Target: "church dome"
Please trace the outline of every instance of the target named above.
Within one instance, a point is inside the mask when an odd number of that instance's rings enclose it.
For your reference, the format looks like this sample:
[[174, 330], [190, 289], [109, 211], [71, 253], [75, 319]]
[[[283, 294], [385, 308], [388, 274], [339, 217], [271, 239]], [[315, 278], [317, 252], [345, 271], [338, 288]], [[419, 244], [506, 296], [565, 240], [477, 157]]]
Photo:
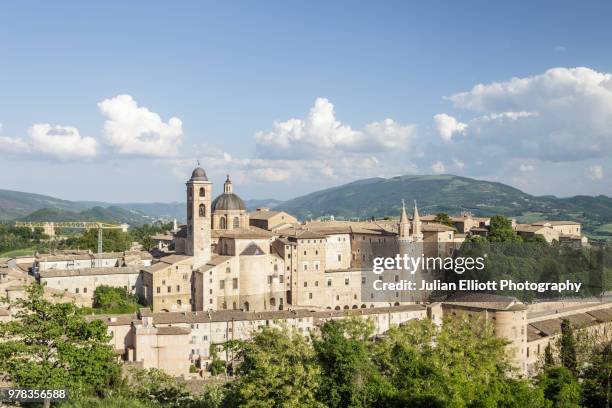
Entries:
[[208, 179], [206, 173], [204, 169], [200, 167], [198, 167], [194, 169], [192, 173], [191, 180], [200, 181], [208, 181]]
[[212, 211], [240, 210], [247, 210], [244, 201], [237, 195], [233, 193], [223, 193], [216, 198], [212, 203]]

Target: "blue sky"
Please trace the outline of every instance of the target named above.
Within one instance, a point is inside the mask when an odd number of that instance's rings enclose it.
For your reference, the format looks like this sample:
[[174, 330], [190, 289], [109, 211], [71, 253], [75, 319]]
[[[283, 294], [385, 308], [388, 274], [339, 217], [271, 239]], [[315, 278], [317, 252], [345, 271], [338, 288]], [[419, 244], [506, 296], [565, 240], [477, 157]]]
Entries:
[[612, 194], [612, 77], [612, 30], [609, 23], [612, 7], [609, 2], [463, 2], [111, 2], [12, 2], [0, 3], [0, 188], [42, 193], [69, 199], [119, 201], [181, 201], [188, 173], [199, 158], [219, 190], [225, 173], [232, 173], [236, 191], [245, 198], [288, 198], [360, 178], [404, 174], [450, 173], [505, 182], [537, 195]]

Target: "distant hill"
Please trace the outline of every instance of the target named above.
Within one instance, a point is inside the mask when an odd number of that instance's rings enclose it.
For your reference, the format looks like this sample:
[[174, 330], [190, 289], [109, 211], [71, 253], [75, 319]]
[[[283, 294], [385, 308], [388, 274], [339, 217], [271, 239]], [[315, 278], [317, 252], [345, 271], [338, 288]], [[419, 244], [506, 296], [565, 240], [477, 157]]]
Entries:
[[125, 223], [132, 225], [140, 225], [154, 221], [149, 217], [136, 211], [121, 208], [116, 206], [102, 207], [98, 206], [78, 212], [51, 208], [40, 209], [19, 219], [26, 221], [101, 221], [118, 224]]
[[[416, 199], [422, 214], [444, 212], [455, 214], [465, 211], [484, 216], [499, 214], [515, 217], [522, 223], [545, 219], [568, 219], [581, 222], [590, 236], [612, 239], [612, 198], [605, 196], [578, 196], [567, 198], [559, 198], [552, 196], [534, 196], [505, 184], [450, 175], [423, 175], [419, 176], [401, 176], [390, 178], [370, 178], [315, 192], [284, 202], [273, 199], [244, 200], [247, 207], [251, 211], [259, 207], [267, 207], [286, 211], [303, 220], [333, 215], [337, 218], [357, 218], [366, 219], [372, 217], [398, 216], [403, 198], [411, 208], [412, 200]], [[0, 190], [0, 220], [28, 219], [33, 220], [95, 220], [136, 225], [152, 222], [158, 219], [185, 221], [186, 204], [182, 202], [162, 203], [110, 203], [86, 201], [76, 202], [35, 194], [4, 190]]]
[[[127, 223], [131, 225], [139, 225], [160, 219], [169, 220], [175, 219], [179, 222], [185, 222], [186, 202], [154, 203], [109, 203], [97, 201], [69, 201], [43, 195], [0, 189], [0, 221], [18, 220], [41, 221], [58, 221], [81, 220], [90, 221], [95, 220], [116, 223]], [[244, 200], [248, 210], [252, 211], [259, 207], [265, 207], [272, 208], [279, 204], [280, 200], [270, 199], [258, 199], [254, 200]]]
[[0, 189], [0, 220], [7, 220], [20, 218], [40, 209], [46, 208], [70, 211], [79, 211], [89, 208], [79, 203], [60, 199], [43, 195]]
[[521, 221], [533, 221], [537, 219], [570, 219], [582, 222], [587, 231], [593, 231], [605, 224], [612, 223], [612, 198], [605, 196], [592, 197], [586, 196], [579, 196], [568, 198], [559, 198], [551, 196], [537, 197], [505, 184], [450, 175], [425, 175], [421, 176], [402, 176], [390, 178], [370, 178], [311, 193], [279, 204], [276, 209], [284, 210], [302, 219], [315, 218], [332, 215], [338, 218], [360, 218], [398, 216], [402, 199], [407, 200], [407, 205], [412, 207], [412, 200], [417, 200], [421, 214], [444, 212], [452, 214], [468, 211], [476, 215], [488, 216], [498, 214], [517, 217]]

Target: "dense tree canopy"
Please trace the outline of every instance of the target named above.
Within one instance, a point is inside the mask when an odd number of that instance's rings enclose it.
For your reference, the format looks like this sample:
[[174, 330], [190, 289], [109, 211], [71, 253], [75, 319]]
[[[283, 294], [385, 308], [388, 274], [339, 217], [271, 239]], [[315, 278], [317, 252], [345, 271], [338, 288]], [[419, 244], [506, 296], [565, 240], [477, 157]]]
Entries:
[[11, 383], [18, 386], [43, 389], [58, 388], [67, 388], [76, 394], [100, 394], [118, 381], [119, 367], [112, 349], [108, 342], [110, 339], [105, 325], [100, 321], [86, 321], [79, 309], [72, 303], [53, 303], [43, 298], [43, 287], [34, 284], [27, 287], [27, 297], [16, 301], [13, 306], [17, 311], [13, 320], [0, 324], [0, 371], [6, 375]]

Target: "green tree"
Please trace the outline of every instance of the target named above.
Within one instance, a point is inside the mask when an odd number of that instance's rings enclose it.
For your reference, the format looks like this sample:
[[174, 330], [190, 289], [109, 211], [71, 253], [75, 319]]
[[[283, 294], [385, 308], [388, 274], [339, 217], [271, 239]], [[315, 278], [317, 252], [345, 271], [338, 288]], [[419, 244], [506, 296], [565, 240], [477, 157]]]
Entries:
[[45, 389], [56, 388], [68, 388], [72, 393], [85, 395], [100, 394], [118, 382], [120, 369], [110, 344], [106, 326], [100, 320], [87, 321], [77, 307], [70, 303], [53, 303], [43, 298], [43, 287], [35, 283], [27, 287], [27, 297], [16, 301], [13, 305], [16, 311], [14, 320], [0, 324], [0, 371], [8, 375], [10, 382], [16, 386]]
[[314, 346], [321, 371], [318, 397], [330, 407], [363, 407], [370, 406], [391, 392], [391, 386], [380, 373], [371, 358], [368, 348], [368, 340], [373, 332], [373, 325], [369, 322], [357, 319], [349, 320], [334, 320], [326, 322], [321, 329], [321, 337], [314, 340]]
[[561, 365], [569, 370], [575, 375], [578, 369], [577, 365], [576, 348], [576, 341], [571, 323], [567, 319], [563, 319], [561, 325], [561, 337], [559, 341], [560, 357]]
[[545, 348], [544, 353], [544, 367], [547, 368], [551, 368], [555, 366], [555, 362], [552, 350], [551, 343], [549, 342]]
[[564, 367], [554, 367], [545, 370], [538, 379], [538, 386], [544, 393], [547, 400], [551, 401], [554, 407], [561, 407], [565, 408], [574, 407], [580, 407], [581, 393], [580, 385], [571, 371]]
[[129, 393], [142, 401], [150, 401], [160, 404], [165, 407], [180, 407], [187, 406], [195, 401], [194, 397], [189, 393], [184, 382], [182, 382], [158, 369], [145, 369], [131, 368], [128, 372], [127, 380]]
[[496, 215], [491, 218], [490, 223], [489, 232], [487, 236], [487, 239], [492, 242], [503, 242], [520, 241], [521, 239], [516, 233], [512, 227], [512, 223], [510, 219], [500, 215]]
[[[132, 236], [129, 232], [125, 232], [118, 230], [110, 229], [112, 230], [103, 230], [103, 252], [113, 252], [129, 250], [133, 241]], [[89, 229], [82, 234], [81, 236], [70, 238], [66, 241], [66, 246], [71, 248], [86, 249], [97, 252], [98, 248], [98, 229]]]
[[393, 384], [395, 392], [391, 399], [378, 406], [473, 406], [542, 407], [547, 405], [542, 391], [534, 388], [525, 380], [512, 379], [512, 369], [505, 350], [506, 341], [495, 336], [491, 325], [481, 319], [463, 317], [446, 318], [439, 330], [431, 321], [412, 321], [402, 327], [391, 329], [383, 340], [376, 344], [375, 359], [381, 371]]
[[612, 343], [608, 343], [600, 347], [598, 351], [592, 354], [591, 360], [581, 376], [583, 380], [583, 405], [590, 407], [608, 407], [612, 406]]
[[446, 213], [438, 213], [434, 219], [434, 223], [435, 222], [454, 228], [454, 224], [450, 216]]
[[295, 330], [265, 327], [254, 336], [252, 340], [244, 343], [241, 353], [243, 361], [238, 370], [239, 377], [233, 388], [237, 404], [242, 407], [316, 407], [323, 406], [315, 397], [315, 393], [318, 388], [318, 370], [313, 350], [306, 338]]
[[94, 290], [93, 307], [100, 313], [110, 313], [114, 314], [131, 313], [138, 311], [139, 307], [136, 295], [133, 295], [127, 292], [125, 288], [113, 287], [106, 285], [100, 285]]

